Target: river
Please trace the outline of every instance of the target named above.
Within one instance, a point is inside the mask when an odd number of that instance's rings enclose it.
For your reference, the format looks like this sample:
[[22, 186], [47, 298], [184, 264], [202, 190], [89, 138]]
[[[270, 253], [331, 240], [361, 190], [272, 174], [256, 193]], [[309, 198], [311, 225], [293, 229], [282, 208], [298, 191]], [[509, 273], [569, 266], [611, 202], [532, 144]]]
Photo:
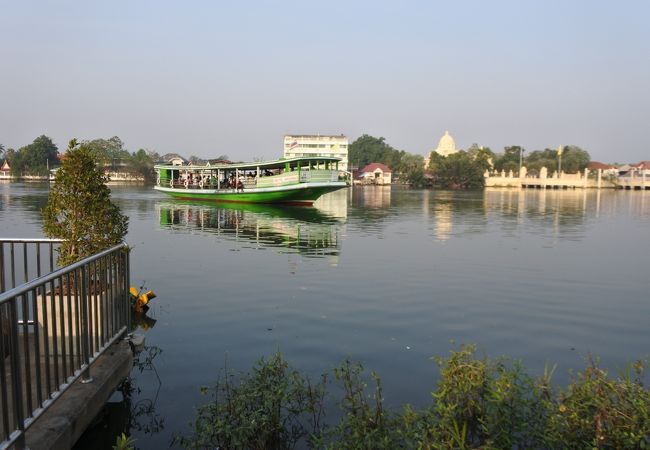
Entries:
[[[601, 357], [604, 366], [613, 369], [650, 354], [650, 191], [594, 191], [493, 190], [464, 192], [402, 189], [395, 187], [358, 187], [326, 195], [311, 208], [282, 208], [267, 206], [223, 206], [176, 202], [146, 187], [112, 186], [113, 198], [130, 218], [128, 243], [133, 246], [131, 284], [156, 291], [145, 330], [147, 344], [163, 350], [153, 361], [154, 370], [133, 371], [135, 394], [128, 409], [116, 394], [103, 424], [83, 439], [86, 447], [100, 442], [109, 449], [115, 432], [128, 426], [140, 449], [167, 448], [172, 434], [185, 431], [197, 405], [209, 400], [199, 393], [199, 387], [212, 384], [225, 364], [233, 370], [246, 370], [260, 357], [280, 350], [295, 367], [314, 376], [337, 365], [348, 356], [381, 374], [387, 404], [394, 407], [406, 402], [421, 406], [428, 404], [438, 371], [431, 357], [445, 354], [462, 343], [476, 343], [481, 354], [520, 358], [532, 374], [540, 374], [545, 364], [558, 364], [553, 380], [561, 385], [570, 380], [569, 368], [581, 368], [590, 352]], [[40, 210], [47, 200], [48, 184], [1, 183], [0, 188], [0, 234], [4, 237], [42, 237]]]

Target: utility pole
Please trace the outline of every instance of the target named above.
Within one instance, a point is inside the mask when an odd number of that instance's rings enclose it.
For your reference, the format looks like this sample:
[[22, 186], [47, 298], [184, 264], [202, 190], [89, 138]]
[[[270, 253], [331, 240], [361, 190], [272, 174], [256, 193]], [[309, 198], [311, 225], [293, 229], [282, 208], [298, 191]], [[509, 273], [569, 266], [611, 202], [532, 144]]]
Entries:
[[521, 177], [521, 173], [523, 158], [523, 152], [526, 151], [522, 148], [524, 147], [520, 147], [520, 153], [519, 170], [519, 177]]

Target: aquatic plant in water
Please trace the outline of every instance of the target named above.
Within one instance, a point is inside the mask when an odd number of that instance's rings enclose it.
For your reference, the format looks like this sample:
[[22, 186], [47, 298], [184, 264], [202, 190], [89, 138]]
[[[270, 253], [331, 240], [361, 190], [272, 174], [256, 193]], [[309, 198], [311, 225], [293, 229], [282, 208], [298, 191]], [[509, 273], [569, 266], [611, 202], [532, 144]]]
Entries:
[[[337, 449], [497, 449], [600, 448], [623, 449], [650, 448], [650, 392], [643, 384], [644, 362], [639, 360], [616, 377], [610, 377], [595, 358], [589, 358], [585, 369], [575, 374], [571, 383], [564, 389], [551, 387], [552, 369], [547, 368], [541, 376], [533, 377], [526, 372], [521, 362], [503, 358], [476, 357], [476, 346], [467, 345], [453, 351], [446, 357], [436, 358], [441, 374], [429, 406], [418, 411], [408, 404], [399, 411], [389, 411], [383, 405], [381, 381], [376, 373], [366, 374], [361, 364], [346, 360], [330, 373], [324, 373], [316, 384], [290, 366], [280, 353], [258, 360], [251, 373], [236, 375], [227, 371], [212, 388], [201, 388], [213, 401], [199, 407], [190, 434], [176, 436], [172, 442], [187, 448], [213, 448], [286, 449], [299, 447]], [[332, 383], [341, 415], [337, 423], [324, 425], [325, 401]]]

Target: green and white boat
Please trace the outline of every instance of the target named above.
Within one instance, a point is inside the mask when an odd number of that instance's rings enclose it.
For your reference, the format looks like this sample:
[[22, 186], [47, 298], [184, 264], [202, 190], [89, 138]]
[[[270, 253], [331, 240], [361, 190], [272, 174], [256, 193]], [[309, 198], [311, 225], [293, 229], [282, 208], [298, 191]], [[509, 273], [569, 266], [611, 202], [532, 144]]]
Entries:
[[348, 185], [338, 169], [339, 158], [329, 157], [298, 157], [271, 161], [247, 163], [219, 163], [214, 164], [177, 166], [171, 165], [156, 165], [157, 179], [155, 189], [176, 198], [188, 200], [248, 203], [275, 203], [299, 205], [310, 205], [323, 194], [343, 188]]

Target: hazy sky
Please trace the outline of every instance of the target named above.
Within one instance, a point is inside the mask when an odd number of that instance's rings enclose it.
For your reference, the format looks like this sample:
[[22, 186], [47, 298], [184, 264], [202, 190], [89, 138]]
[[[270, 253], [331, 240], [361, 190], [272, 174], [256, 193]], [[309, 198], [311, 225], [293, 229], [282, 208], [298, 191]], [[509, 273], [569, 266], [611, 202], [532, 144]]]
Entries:
[[597, 160], [624, 162], [650, 160], [650, 1], [393, 1], [202, 1], [84, 1], [0, 1], [0, 142], [7, 147], [20, 147], [45, 133], [63, 149], [70, 138], [88, 139], [118, 135], [132, 151], [140, 148], [208, 157], [226, 154], [234, 159], [275, 158], [282, 153], [282, 136], [287, 133], [345, 134], [352, 140], [364, 133], [383, 137], [396, 148], [423, 155], [435, 146], [447, 128], [462, 149], [475, 142], [501, 152], [504, 145], [523, 145], [528, 151], [566, 144], [580, 145]]

